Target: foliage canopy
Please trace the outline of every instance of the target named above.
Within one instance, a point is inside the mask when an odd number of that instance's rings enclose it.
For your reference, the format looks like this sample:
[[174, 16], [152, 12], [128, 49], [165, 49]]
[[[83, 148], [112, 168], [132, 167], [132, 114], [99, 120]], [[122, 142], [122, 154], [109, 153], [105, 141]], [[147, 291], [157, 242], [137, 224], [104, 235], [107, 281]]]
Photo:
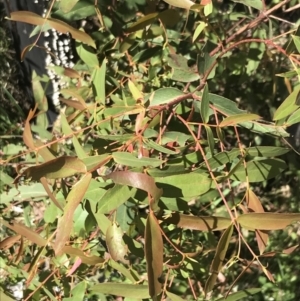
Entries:
[[[296, 189], [297, 166], [291, 166], [295, 144], [289, 138], [288, 128], [300, 122], [300, 60], [300, 31], [292, 20], [297, 1], [230, 1], [226, 4], [208, 0], [194, 4], [187, 0], [167, 0], [172, 6], [149, 0], [116, 1], [62, 0], [52, 3], [45, 18], [23, 11], [11, 13], [10, 20], [36, 25], [35, 35], [51, 28], [71, 35], [74, 40], [78, 60], [74, 68], [53, 67], [66, 85], [60, 92], [62, 106], [59, 119], [48, 132], [47, 105], [40, 78], [33, 78], [37, 107], [29, 112], [23, 128], [22, 141], [10, 135], [4, 136], [1, 178], [1, 268], [11, 282], [25, 279], [25, 300], [38, 300], [46, 297], [50, 300], [112, 300], [112, 295], [124, 297], [128, 300], [152, 299], [199, 300], [242, 300], [262, 291], [266, 301], [285, 292], [290, 299], [300, 295], [290, 287], [276, 288], [271, 284], [280, 273], [272, 270], [272, 259], [282, 263], [280, 255], [292, 253], [298, 246], [294, 235], [300, 218], [296, 197], [290, 199], [290, 208], [281, 206], [281, 188], [287, 180]], [[11, 300], [5, 282], [2, 286], [6, 300]], [[290, 281], [297, 286], [294, 278], [288, 279], [281, 275], [282, 281]], [[11, 170], [12, 163], [17, 164], [18, 175]], [[272, 231], [283, 230], [280, 237]]]

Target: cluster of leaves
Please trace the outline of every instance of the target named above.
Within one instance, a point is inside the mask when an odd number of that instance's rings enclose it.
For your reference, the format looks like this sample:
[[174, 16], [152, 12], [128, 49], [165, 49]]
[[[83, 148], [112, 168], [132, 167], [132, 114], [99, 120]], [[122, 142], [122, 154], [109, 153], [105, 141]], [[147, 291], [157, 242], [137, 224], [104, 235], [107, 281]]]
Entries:
[[[281, 144], [289, 137], [286, 128], [300, 121], [299, 97], [300, 35], [296, 28], [287, 34], [277, 21], [276, 12], [293, 8], [297, 1], [272, 1], [268, 9], [264, 0], [230, 2], [228, 15], [220, 4], [207, 0], [195, 5], [187, 0], [167, 0], [173, 6], [160, 10], [156, 1], [135, 0], [110, 3], [81, 0], [77, 1], [63, 0], [52, 6], [45, 18], [28, 12], [13, 12], [10, 20], [37, 25], [36, 33], [53, 28], [73, 37], [79, 59], [74, 68], [53, 67], [68, 86], [60, 91], [63, 110], [51, 132], [47, 131], [47, 105], [39, 78], [32, 79], [38, 111], [31, 110], [24, 124], [22, 154], [13, 153], [14, 145], [7, 143], [2, 164], [18, 163], [18, 174], [13, 180], [7, 172], [1, 172], [2, 239], [0, 243], [2, 273], [12, 281], [26, 280], [26, 300], [37, 300], [46, 297], [52, 300], [109, 300], [109, 295], [122, 296], [127, 300], [154, 299], [169, 299], [176, 301], [209, 297], [213, 300], [239, 300], [257, 293], [262, 289], [253, 287], [246, 275], [262, 275], [271, 282], [276, 282], [265, 259], [292, 252], [298, 247], [294, 239], [273, 250], [266, 249], [271, 231], [284, 229], [300, 219], [300, 213], [283, 212], [262, 202], [261, 188], [286, 170], [287, 166], [283, 156], [291, 150]], [[275, 104], [284, 86], [288, 95], [279, 107]], [[85, 19], [85, 31], [77, 29], [74, 24]], [[4, 282], [5, 300], [11, 300]], [[276, 79], [277, 74], [285, 80], [281, 82]]]

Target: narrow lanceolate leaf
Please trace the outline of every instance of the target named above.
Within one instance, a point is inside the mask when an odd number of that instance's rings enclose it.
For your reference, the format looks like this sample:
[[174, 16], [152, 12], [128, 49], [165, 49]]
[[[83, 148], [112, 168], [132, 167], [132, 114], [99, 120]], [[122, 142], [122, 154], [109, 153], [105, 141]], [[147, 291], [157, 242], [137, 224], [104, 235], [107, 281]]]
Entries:
[[37, 245], [42, 247], [46, 245], [47, 244], [47, 240], [46, 240], [33, 230], [29, 228], [24, 225], [17, 223], [13, 223], [11, 224], [7, 222], [2, 219], [0, 219], [0, 224], [12, 230], [18, 234], [26, 238], [33, 243], [34, 243]]
[[53, 179], [69, 177], [78, 173], [86, 173], [86, 166], [81, 160], [76, 157], [67, 156], [63, 156], [42, 164], [30, 167], [23, 171], [20, 176], [24, 176], [26, 179], [30, 179], [33, 181], [39, 181], [43, 177], [49, 179]]
[[291, 214], [285, 213], [250, 213], [241, 215], [237, 218], [237, 222], [243, 227], [252, 230], [258, 229], [261, 230], [278, 230], [283, 229], [289, 225], [295, 222], [300, 222], [300, 213], [289, 213]]
[[226, 254], [232, 234], [233, 230], [233, 225], [230, 225], [224, 232], [221, 237], [218, 243], [215, 256], [214, 257], [213, 261], [210, 268], [210, 272], [212, 273], [208, 279], [205, 285], [205, 294], [209, 293], [213, 288], [215, 284], [217, 277], [217, 276], [221, 269], [225, 259]]
[[70, 246], [66, 246], [62, 248], [63, 253], [64, 253], [68, 254], [74, 258], [79, 257], [83, 263], [91, 265], [97, 265], [101, 264], [105, 262], [105, 259], [102, 258], [98, 256], [93, 255], [91, 256], [88, 255], [83, 251], [79, 249], [74, 248]]
[[164, 221], [168, 223], [169, 224], [174, 224], [181, 228], [202, 231], [219, 231], [228, 228], [231, 223], [231, 219], [230, 218], [214, 216], [197, 216], [187, 215], [178, 213], [174, 213]]
[[221, 121], [223, 122], [221, 122], [219, 125], [221, 127], [236, 125], [240, 123], [245, 122], [253, 121], [261, 119], [261, 118], [259, 115], [255, 114], [240, 114], [236, 115], [230, 116]]
[[23, 135], [23, 140], [26, 145], [29, 149], [34, 150], [35, 148], [34, 140], [33, 139], [30, 124], [30, 120], [34, 117], [36, 109], [36, 107], [34, 110], [30, 110], [28, 114], [28, 116], [25, 122], [24, 130]]
[[33, 25], [48, 26], [64, 34], [69, 33], [71, 34], [73, 39], [80, 41], [89, 45], [95, 48], [96, 48], [95, 42], [93, 40], [90, 36], [82, 31], [76, 29], [64, 22], [56, 19], [52, 19], [50, 18], [46, 19], [32, 12], [28, 11], [17, 11], [15, 12], [11, 12], [11, 20], [16, 21], [28, 23]]
[[161, 277], [163, 270], [163, 243], [161, 231], [157, 220], [152, 211], [151, 211], [148, 216], [146, 223], [145, 234], [145, 253], [147, 264], [147, 269], [149, 288], [149, 293], [152, 298], [156, 296], [161, 293], [162, 289], [162, 285], [159, 279]]
[[204, 123], [208, 123], [209, 119], [209, 96], [208, 85], [206, 84], [204, 89], [203, 91], [201, 103], [200, 110], [201, 116]]
[[283, 102], [279, 107], [274, 114], [273, 120], [279, 120], [284, 118], [288, 116], [294, 112], [299, 108], [299, 105], [296, 104], [297, 98], [300, 91], [300, 87], [298, 87], [294, 89], [294, 90]]
[[71, 190], [66, 199], [67, 203], [64, 209], [64, 214], [59, 220], [57, 227], [57, 232], [56, 239], [54, 245], [55, 254], [58, 255], [62, 254], [62, 251], [64, 247], [66, 242], [69, 240], [70, 236], [73, 226], [73, 216], [76, 209], [79, 204], [82, 200], [87, 190], [90, 183], [92, 177], [91, 173], [87, 173], [84, 177], [73, 186]]
[[206, 125], [205, 124], [205, 128], [207, 136], [208, 143], [211, 154], [212, 156], [214, 153], [214, 147], [215, 145], [213, 133], [210, 127]]
[[148, 290], [148, 286], [144, 285], [132, 284], [123, 283], [119, 283], [115, 282], [117, 283], [105, 283], [97, 284], [89, 288], [92, 292], [101, 293], [111, 295], [115, 295], [121, 297], [131, 298], [138, 299], [146, 299], [150, 298]]
[[252, 289], [242, 290], [244, 291], [239, 291], [235, 293], [233, 293], [223, 298], [218, 299], [215, 301], [235, 301], [243, 299], [241, 298], [246, 298], [246, 299], [255, 294], [256, 294], [262, 290], [261, 288], [250, 288]]
[[124, 244], [123, 239], [123, 231], [120, 226], [119, 227], [116, 223], [112, 223], [108, 228], [106, 232], [106, 243], [110, 254], [113, 260], [117, 261], [121, 261], [122, 263], [129, 264], [129, 261], [124, 258], [127, 254], [127, 246]]

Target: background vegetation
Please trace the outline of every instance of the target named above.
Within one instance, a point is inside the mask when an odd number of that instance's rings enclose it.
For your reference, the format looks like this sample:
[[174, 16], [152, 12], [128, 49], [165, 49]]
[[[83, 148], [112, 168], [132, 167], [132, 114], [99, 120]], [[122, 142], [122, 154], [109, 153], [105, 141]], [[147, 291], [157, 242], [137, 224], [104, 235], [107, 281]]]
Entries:
[[[1, 105], [5, 103], [6, 109], [1, 116], [1, 243], [1, 300], [15, 300], [18, 286], [24, 293], [24, 300], [115, 300], [122, 297], [126, 300], [156, 299], [181, 300], [222, 300], [229, 294], [228, 300], [295, 300], [300, 297], [298, 270], [300, 259], [297, 251], [299, 240], [299, 166], [297, 124], [300, 120], [299, 99], [300, 41], [298, 1], [208, 1], [197, 2], [194, 6], [187, 0], [162, 2], [147, 0], [115, 1], [64, 0], [50, 3], [47, 19], [21, 12], [12, 14], [10, 19], [37, 25], [36, 33], [52, 28], [70, 33], [74, 40], [74, 54], [78, 59], [72, 69], [59, 66], [51, 68], [61, 77], [61, 106], [59, 120], [49, 128], [47, 116], [47, 102], [40, 82], [47, 81], [46, 77], [33, 79], [37, 107], [29, 111], [25, 104], [26, 94], [12, 93], [11, 78], [16, 77], [18, 68], [5, 68], [1, 74]], [[1, 39], [0, 65], [15, 64], [10, 40]], [[8, 36], [3, 28], [0, 35]]]

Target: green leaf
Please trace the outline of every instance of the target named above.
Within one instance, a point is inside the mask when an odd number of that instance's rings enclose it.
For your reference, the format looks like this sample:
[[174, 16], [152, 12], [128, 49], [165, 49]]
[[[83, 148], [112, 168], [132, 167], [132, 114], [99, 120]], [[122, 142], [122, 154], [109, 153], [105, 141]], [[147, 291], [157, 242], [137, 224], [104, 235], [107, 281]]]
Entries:
[[147, 269], [149, 288], [149, 295], [153, 298], [160, 294], [162, 290], [162, 284], [159, 280], [162, 275], [163, 269], [163, 243], [161, 231], [159, 224], [153, 212], [151, 211], [148, 216], [146, 223], [145, 232], [145, 253], [147, 265]]
[[102, 293], [110, 295], [114, 295], [122, 297], [140, 299], [146, 299], [150, 298], [148, 286], [144, 285], [133, 284], [119, 283], [111, 283], [107, 282], [107, 283], [96, 284], [96, 285], [90, 287], [90, 291], [97, 293]]
[[72, 188], [66, 199], [67, 203], [64, 209], [63, 217], [59, 218], [57, 228], [57, 232], [55, 242], [53, 247], [55, 251], [55, 254], [61, 255], [63, 252], [63, 248], [65, 244], [69, 239], [73, 226], [73, 217], [75, 210], [83, 198], [85, 193], [87, 190], [91, 180], [92, 174], [88, 173], [78, 181]]
[[[281, 174], [286, 167], [286, 163], [282, 160], [278, 159], [264, 159], [259, 161], [250, 161], [246, 163], [247, 173], [249, 182], [262, 182], [268, 180], [277, 176]], [[232, 179], [237, 180], [243, 182], [247, 181], [246, 173], [243, 164], [240, 164], [235, 170], [235, 171], [231, 177]]]
[[147, 26], [152, 24], [157, 18], [159, 14], [157, 13], [151, 13], [141, 18], [130, 26], [126, 31], [129, 33], [131, 33], [142, 29], [146, 29]]
[[155, 178], [156, 183], [163, 188], [163, 196], [166, 197], [176, 198], [177, 197], [185, 197], [189, 198], [199, 196], [203, 194], [209, 190], [211, 186], [212, 181], [207, 174], [201, 173], [191, 172], [193, 173], [182, 174], [165, 177], [161, 177]]
[[157, 167], [163, 164], [163, 161], [158, 159], [152, 158], [143, 157], [139, 158], [136, 157], [130, 153], [126, 152], [114, 152], [112, 156], [116, 163], [132, 167]]
[[78, 1], [79, 0], [61, 0], [60, 5], [59, 3], [59, 7], [64, 13], [68, 13], [71, 9], [72, 10], [74, 6], [75, 6]]
[[86, 173], [86, 167], [83, 162], [76, 157], [67, 156], [63, 156], [42, 164], [30, 167], [23, 171], [18, 177], [15, 181], [19, 179], [19, 178], [23, 176], [27, 179], [31, 179], [33, 181], [39, 181], [41, 177], [45, 177], [49, 179], [53, 179], [69, 177], [74, 175], [78, 173]]
[[107, 61], [105, 58], [102, 63], [100, 68], [97, 66], [96, 66], [92, 75], [92, 81], [94, 90], [96, 95], [96, 99], [98, 103], [103, 105], [105, 104], [106, 96], [106, 84], [105, 86], [106, 78], [106, 65]]
[[210, 151], [210, 152], [213, 156], [214, 153], [214, 151], [215, 143], [213, 133], [211, 129], [208, 125], [204, 125], [207, 136], [208, 143]]
[[26, 238], [33, 243], [34, 243], [39, 246], [43, 247], [46, 246], [47, 242], [47, 240], [45, 239], [33, 230], [29, 228], [22, 224], [14, 222], [13, 223], [9, 223], [4, 220], [1, 217], [0, 220], [1, 224], [17, 233]]
[[245, 5], [248, 6], [249, 6], [261, 11], [262, 9], [263, 11], [263, 1], [261, 0], [231, 0], [234, 2], [240, 3]]
[[42, 184], [40, 183], [34, 183], [31, 185], [21, 185], [18, 189], [14, 188], [8, 190], [10, 191], [6, 192], [1, 192], [0, 196], [1, 202], [4, 205], [10, 203], [8, 202], [16, 201], [20, 202], [26, 199], [32, 199], [34, 200], [35, 198], [42, 199], [48, 196]]
[[184, 299], [183, 299], [177, 295], [174, 294], [167, 291], [166, 290], [166, 295], [167, 295], [170, 300], [171, 298], [171, 301], [184, 301]]
[[300, 87], [296, 87], [292, 93], [287, 97], [275, 112], [274, 115], [273, 120], [279, 120], [284, 118], [296, 111], [299, 107], [300, 106], [296, 105], [296, 101], [299, 93], [300, 93]]
[[[86, 0], [79, 0], [73, 7], [69, 7], [68, 12], [64, 12], [60, 6], [60, 10], [56, 11], [53, 13], [53, 17], [57, 18], [61, 18], [65, 20], [72, 21], [74, 21], [81, 20], [96, 14], [95, 7], [90, 1]], [[70, 0], [73, 1], [78, 1], [76, 0]]]
[[150, 105], [152, 106], [156, 106], [164, 104], [167, 104], [173, 101], [177, 98], [186, 95], [183, 92], [175, 88], [162, 88], [160, 89], [159, 89], [154, 92], [153, 99], [151, 99]]
[[221, 127], [229, 126], [238, 124], [244, 122], [250, 121], [254, 121], [262, 118], [258, 115], [254, 114], [238, 114], [236, 115], [230, 116], [222, 120], [222, 122], [218, 125]]
[[195, 41], [199, 36], [203, 30], [204, 30], [207, 25], [207, 23], [203, 22], [199, 22], [199, 23], [196, 28], [193, 35], [193, 42], [195, 42]]
[[95, 53], [94, 54], [92, 49], [87, 47], [83, 44], [82, 43], [78, 43], [76, 47], [76, 50], [80, 58], [91, 70], [95, 68], [95, 67], [99, 65], [98, 59], [96, 54]]
[[233, 293], [224, 298], [220, 298], [215, 301], [234, 301], [241, 300], [241, 298], [246, 298], [255, 294], [259, 293], [262, 289], [260, 288], [253, 288], [245, 290], [244, 290]]
[[127, 247], [124, 243], [123, 238], [123, 231], [120, 226], [119, 227], [116, 223], [112, 223], [108, 228], [106, 232], [106, 243], [110, 254], [113, 260], [118, 261], [120, 261], [125, 264], [129, 264], [129, 262], [125, 257], [127, 254]]
[[298, 53], [300, 53], [300, 37], [299, 37], [295, 35], [291, 35], [295, 45], [297, 49]]
[[208, 123], [209, 119], [209, 110], [210, 112], [209, 103], [209, 96], [208, 85], [206, 84], [204, 88], [201, 101], [200, 112], [202, 119], [204, 123]]
[[216, 283], [217, 277], [224, 263], [225, 258], [229, 244], [233, 231], [233, 225], [231, 225], [225, 230], [220, 239], [217, 246], [215, 255], [212, 262], [210, 269], [211, 274], [206, 282], [205, 287], [205, 295], [211, 291]]
[[124, 185], [120, 185], [116, 184], [116, 185], [108, 190], [107, 191], [98, 202], [98, 210], [97, 212], [101, 213], [106, 214], [110, 213], [113, 210], [117, 208], [122, 204], [126, 202], [132, 195], [132, 191], [126, 186]]

